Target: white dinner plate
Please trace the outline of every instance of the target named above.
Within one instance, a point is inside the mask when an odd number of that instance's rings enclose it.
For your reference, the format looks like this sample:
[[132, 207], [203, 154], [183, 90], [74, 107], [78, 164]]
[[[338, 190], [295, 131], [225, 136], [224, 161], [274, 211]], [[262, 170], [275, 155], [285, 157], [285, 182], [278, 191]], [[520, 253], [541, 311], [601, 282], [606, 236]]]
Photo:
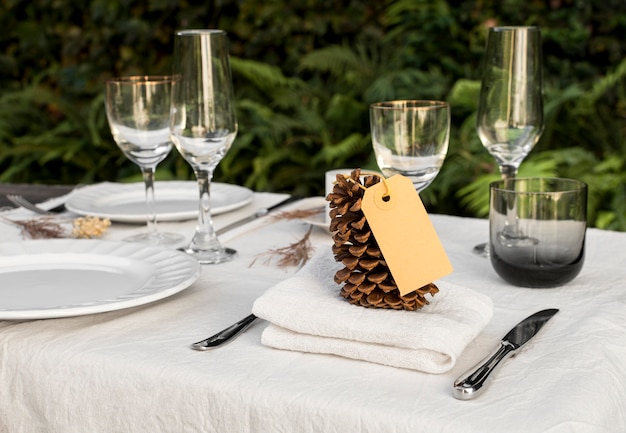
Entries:
[[[105, 182], [80, 188], [71, 194], [65, 205], [68, 210], [81, 215], [90, 215], [109, 219], [113, 221], [131, 223], [146, 223], [145, 187], [143, 183], [115, 183]], [[194, 181], [156, 181], [155, 186], [155, 207], [158, 221], [178, 221], [196, 218], [198, 214], [198, 184]], [[215, 215], [233, 210], [252, 202], [253, 192], [245, 187], [217, 182], [211, 184], [211, 214]]]
[[167, 248], [136, 243], [93, 240], [56, 239], [52, 240], [38, 240], [10, 243], [0, 243], [0, 320], [17, 320], [55, 318], [98, 313], [138, 306], [168, 297], [185, 289], [195, 282], [200, 272], [197, 260], [182, 252]]

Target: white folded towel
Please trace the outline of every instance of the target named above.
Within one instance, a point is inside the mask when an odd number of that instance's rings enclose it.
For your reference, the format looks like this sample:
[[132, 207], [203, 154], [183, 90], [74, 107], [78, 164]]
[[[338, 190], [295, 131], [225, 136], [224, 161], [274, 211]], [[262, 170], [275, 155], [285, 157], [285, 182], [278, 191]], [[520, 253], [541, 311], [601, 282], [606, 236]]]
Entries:
[[441, 291], [433, 297], [428, 296], [430, 304], [417, 311], [407, 311], [366, 308], [350, 304], [339, 295], [340, 287], [333, 280], [334, 273], [343, 266], [334, 260], [330, 248], [321, 248], [300, 272], [271, 288], [254, 303], [252, 311], [255, 315], [270, 322], [262, 334], [262, 344], [275, 348], [306, 352], [330, 354], [392, 366], [418, 370], [430, 373], [442, 373], [451, 369], [464, 349], [480, 332], [493, 316], [493, 305], [491, 299], [470, 289], [442, 281], [435, 282]]

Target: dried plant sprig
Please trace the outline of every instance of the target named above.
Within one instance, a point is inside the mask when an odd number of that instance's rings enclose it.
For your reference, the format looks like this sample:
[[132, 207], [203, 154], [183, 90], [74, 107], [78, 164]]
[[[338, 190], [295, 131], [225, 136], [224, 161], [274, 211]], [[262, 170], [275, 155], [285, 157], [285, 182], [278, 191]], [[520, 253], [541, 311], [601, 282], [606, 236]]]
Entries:
[[[27, 237], [31, 239], [50, 239], [74, 237], [75, 238], [100, 238], [107, 230], [111, 224], [110, 219], [101, 219], [97, 217], [91, 216], [77, 218], [73, 220], [59, 216], [41, 216], [29, 219], [17, 220], [12, 219], [2, 216], [1, 218], [6, 221], [21, 228], [21, 233], [23, 237]], [[70, 222], [72, 226], [71, 231], [69, 228]]]
[[32, 239], [45, 239], [62, 238], [67, 236], [67, 231], [63, 224], [64, 220], [54, 216], [44, 216], [40, 217], [22, 220], [14, 220], [3, 216], [2, 219], [21, 228], [21, 232], [24, 237], [28, 237]]
[[264, 264], [269, 265], [273, 259], [278, 259], [277, 264], [281, 268], [293, 266], [302, 266], [310, 259], [313, 248], [310, 241], [310, 236], [313, 227], [311, 225], [302, 239], [287, 246], [269, 250], [256, 256], [250, 265], [252, 267], [258, 258], [262, 258]]
[[319, 208], [306, 209], [302, 210], [298, 209], [291, 211], [283, 211], [275, 213], [271, 215], [271, 220], [274, 221], [287, 220], [302, 219], [309, 218], [313, 216], [321, 213], [325, 211], [325, 207], [317, 207]]

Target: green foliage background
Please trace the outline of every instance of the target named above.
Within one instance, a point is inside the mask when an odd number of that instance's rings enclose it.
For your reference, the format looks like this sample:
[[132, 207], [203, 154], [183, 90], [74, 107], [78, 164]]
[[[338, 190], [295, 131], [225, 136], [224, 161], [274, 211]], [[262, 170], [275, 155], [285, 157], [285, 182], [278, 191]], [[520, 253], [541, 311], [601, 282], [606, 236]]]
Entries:
[[[117, 75], [170, 73], [174, 30], [185, 28], [220, 28], [229, 32], [240, 131], [230, 152], [217, 169], [215, 180], [242, 184], [259, 191], [282, 191], [310, 195], [323, 193], [323, 173], [331, 168], [350, 167], [376, 168], [369, 137], [368, 104], [393, 98], [446, 99], [452, 104], [453, 127], [448, 156], [438, 177], [421, 195], [431, 212], [484, 217], [487, 213], [488, 183], [498, 177], [496, 164], [480, 143], [474, 128], [481, 59], [488, 27], [495, 25], [540, 25], [543, 33], [546, 127], [541, 140], [522, 165], [520, 175], [564, 176], [585, 180], [590, 186], [589, 220], [592, 226], [626, 231], [626, 3], [622, 0], [394, 0], [227, 0], [205, 1], [153, 0], [94, 0], [86, 3], [67, 0], [0, 0], [0, 182], [67, 183], [140, 180], [139, 169], [123, 157], [110, 136], [103, 108], [103, 83], [106, 78]], [[194, 179], [191, 170], [175, 151], [157, 169], [158, 179]]]

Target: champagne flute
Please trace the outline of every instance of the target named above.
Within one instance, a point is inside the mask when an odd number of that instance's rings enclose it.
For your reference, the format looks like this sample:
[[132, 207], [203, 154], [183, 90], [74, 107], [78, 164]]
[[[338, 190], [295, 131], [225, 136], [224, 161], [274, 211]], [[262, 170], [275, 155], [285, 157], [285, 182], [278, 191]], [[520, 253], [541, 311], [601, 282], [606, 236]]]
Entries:
[[223, 247], [216, 235], [211, 218], [210, 199], [210, 185], [214, 170], [230, 147], [236, 136], [238, 127], [234, 104], [234, 96], [228, 51], [228, 41], [226, 33], [220, 30], [184, 30], [176, 32], [174, 48], [174, 74], [178, 79], [173, 88], [171, 132], [173, 142], [180, 153], [193, 169], [199, 184], [199, 209], [198, 222], [193, 238], [185, 250], [203, 264], [215, 264], [231, 260], [236, 254], [235, 250]]
[[184, 239], [182, 235], [157, 231], [157, 219], [155, 207], [154, 180], [156, 166], [170, 153], [172, 146], [169, 127], [173, 76], [131, 76], [114, 78], [105, 82], [105, 105], [108, 122], [115, 142], [127, 158], [140, 167], [145, 184], [147, 217], [147, 233], [142, 233], [128, 238], [125, 240], [164, 245], [172, 245], [180, 242]]
[[[477, 132], [483, 145], [496, 160], [503, 179], [508, 180], [516, 177], [519, 166], [538, 141], [543, 130], [542, 63], [541, 33], [538, 27], [518, 27], [493, 27], [489, 29], [483, 67], [483, 71], [477, 117]], [[488, 244], [483, 243], [474, 247], [474, 252], [485, 257], [489, 256]]]
[[418, 193], [424, 189], [432, 182], [439, 172], [447, 153], [450, 131], [450, 108], [446, 101], [395, 100], [370, 104], [370, 118], [372, 141], [377, 163], [383, 174], [387, 177], [398, 174], [409, 177]]

